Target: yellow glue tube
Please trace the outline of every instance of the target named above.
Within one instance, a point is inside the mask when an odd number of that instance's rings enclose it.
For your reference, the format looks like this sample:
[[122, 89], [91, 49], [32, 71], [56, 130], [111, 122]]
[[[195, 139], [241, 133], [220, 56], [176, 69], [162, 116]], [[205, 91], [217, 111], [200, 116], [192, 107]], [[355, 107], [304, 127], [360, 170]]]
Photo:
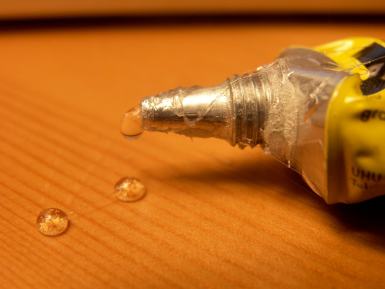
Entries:
[[246, 74], [235, 76], [213, 87], [203, 87], [177, 88], [143, 99], [139, 105], [126, 113], [122, 125], [122, 134], [138, 137], [143, 131], [173, 132], [191, 137], [217, 137], [242, 148], [258, 146], [285, 165], [299, 173], [313, 190], [328, 203], [354, 203], [385, 194], [385, 43], [374, 38], [351, 38], [334, 42], [311, 49], [299, 47], [293, 47], [285, 50], [271, 63]]
[[327, 189], [324, 193], [325, 200], [329, 203], [343, 202], [350, 203], [361, 201], [385, 194], [385, 72], [385, 46], [383, 41], [367, 38], [354, 38], [335, 42], [317, 48], [317, 50], [327, 55], [346, 71], [351, 72], [337, 86], [329, 103], [326, 119], [325, 139], [326, 143], [325, 149]]

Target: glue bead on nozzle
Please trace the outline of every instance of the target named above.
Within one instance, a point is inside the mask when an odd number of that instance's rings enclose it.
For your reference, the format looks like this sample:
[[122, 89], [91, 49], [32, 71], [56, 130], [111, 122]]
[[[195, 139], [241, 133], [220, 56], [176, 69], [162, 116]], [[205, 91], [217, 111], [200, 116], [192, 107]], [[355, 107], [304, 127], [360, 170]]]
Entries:
[[130, 138], [134, 138], [140, 136], [143, 132], [143, 123], [141, 110], [140, 106], [136, 106], [125, 113], [123, 119], [121, 126], [121, 133], [125, 136]]

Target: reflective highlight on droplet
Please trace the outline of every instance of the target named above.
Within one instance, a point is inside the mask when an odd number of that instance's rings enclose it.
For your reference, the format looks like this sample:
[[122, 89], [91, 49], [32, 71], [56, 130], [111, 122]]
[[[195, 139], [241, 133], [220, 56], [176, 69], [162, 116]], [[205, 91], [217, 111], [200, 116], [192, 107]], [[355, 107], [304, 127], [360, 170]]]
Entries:
[[134, 202], [139, 200], [143, 198], [146, 194], [146, 188], [142, 182], [139, 179], [126, 177], [121, 179], [115, 184], [115, 196], [119, 201], [126, 202]]
[[135, 138], [139, 136], [143, 133], [143, 125], [142, 114], [140, 106], [138, 106], [133, 108], [125, 113], [121, 124], [121, 133], [125, 136], [131, 138]]
[[59, 209], [55, 208], [49, 208], [40, 212], [37, 218], [37, 222], [36, 223], [38, 231], [44, 235], [49, 236], [57, 236], [65, 232], [68, 228], [69, 224], [69, 220], [67, 214], [63, 211]]

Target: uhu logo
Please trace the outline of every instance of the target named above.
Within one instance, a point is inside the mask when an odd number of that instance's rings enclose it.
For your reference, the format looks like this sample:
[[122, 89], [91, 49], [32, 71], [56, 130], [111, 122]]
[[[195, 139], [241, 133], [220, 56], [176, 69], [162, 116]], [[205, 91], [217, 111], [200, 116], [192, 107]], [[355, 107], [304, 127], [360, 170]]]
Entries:
[[380, 173], [376, 173], [371, 171], [360, 169], [362, 168], [352, 167], [352, 172], [353, 176], [361, 179], [362, 180], [377, 182], [380, 182], [382, 178], [382, 176]]

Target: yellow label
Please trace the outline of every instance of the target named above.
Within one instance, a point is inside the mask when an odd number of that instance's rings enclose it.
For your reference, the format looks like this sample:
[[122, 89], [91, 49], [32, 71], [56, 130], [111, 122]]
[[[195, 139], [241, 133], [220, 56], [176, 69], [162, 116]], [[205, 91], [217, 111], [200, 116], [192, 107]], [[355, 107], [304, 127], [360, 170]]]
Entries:
[[341, 68], [350, 73], [339, 85], [335, 91], [329, 105], [326, 120], [325, 137], [326, 141], [327, 193], [325, 198], [328, 203], [334, 203], [338, 202], [351, 203], [361, 201], [385, 194], [385, 90], [384, 86], [385, 76], [385, 44], [378, 40], [367, 38], [354, 38], [340, 41], [318, 47], [317, 50], [325, 54], [335, 61]]
[[385, 91], [368, 96], [362, 94], [360, 86], [361, 81], [359, 76], [351, 76], [346, 78], [335, 92], [335, 96], [329, 105], [327, 120], [326, 138], [327, 146], [327, 182], [328, 192], [326, 202], [331, 203], [341, 202], [350, 203], [357, 202], [372, 198], [379, 195], [385, 194]]

